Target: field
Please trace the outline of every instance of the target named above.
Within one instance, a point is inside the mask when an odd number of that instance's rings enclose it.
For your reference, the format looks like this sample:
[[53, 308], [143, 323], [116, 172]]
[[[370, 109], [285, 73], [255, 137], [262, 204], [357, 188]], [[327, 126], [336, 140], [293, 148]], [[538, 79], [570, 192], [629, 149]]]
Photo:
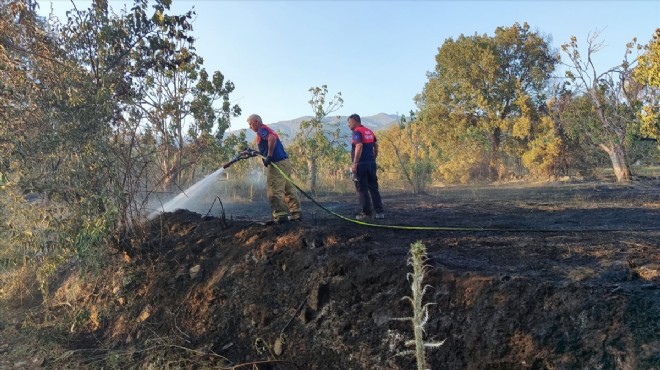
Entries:
[[[419, 240], [427, 246], [430, 267], [425, 283], [431, 285], [425, 296], [431, 314], [425, 327], [426, 340], [445, 344], [426, 353], [430, 369], [660, 369], [660, 180], [646, 179], [628, 185], [588, 182], [525, 184], [498, 186], [440, 188], [426, 195], [384, 193], [387, 219], [377, 220], [379, 225], [430, 226], [452, 230], [406, 230], [361, 226], [335, 217], [305, 200], [303, 222], [267, 225], [268, 205], [264, 202], [225, 204], [225, 220], [180, 210], [152, 220], [141, 239], [118, 241], [114, 260], [98, 278], [81, 279], [76, 268], [64, 272], [53, 282], [49, 318], [34, 314], [39, 299], [3, 303], [8, 314], [0, 326], [0, 368], [65, 368], [107, 368], [380, 369], [415, 369], [414, 356], [402, 354], [405, 341], [413, 338], [411, 323], [391, 319], [412, 316], [410, 303], [402, 297], [410, 295], [408, 256], [410, 244]], [[354, 195], [322, 196], [317, 200], [331, 211], [350, 217], [357, 209]], [[57, 351], [29, 350], [17, 340], [37, 330], [41, 347]], [[55, 318], [72, 317], [73, 307], [88, 313], [71, 326], [54, 325]], [[20, 319], [16, 312], [31, 312], [32, 323]], [[72, 297], [73, 286], [84, 293]]]

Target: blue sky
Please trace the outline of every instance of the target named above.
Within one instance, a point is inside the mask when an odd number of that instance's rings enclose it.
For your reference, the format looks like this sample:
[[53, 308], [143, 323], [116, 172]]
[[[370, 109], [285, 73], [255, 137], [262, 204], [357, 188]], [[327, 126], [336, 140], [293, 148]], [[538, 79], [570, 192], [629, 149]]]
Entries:
[[[415, 109], [413, 98], [423, 90], [427, 72], [435, 69], [435, 54], [446, 39], [475, 33], [493, 35], [497, 27], [527, 22], [532, 28], [552, 37], [552, 44], [557, 49], [574, 34], [583, 47], [589, 34], [599, 30], [605, 46], [595, 57], [596, 66], [605, 69], [622, 62], [626, 44], [634, 37], [646, 45], [660, 24], [660, 1], [403, 1], [351, 1], [347, 0], [291, 1], [207, 1], [173, 0], [172, 13], [182, 13], [193, 8], [196, 14], [193, 25], [197, 50], [203, 57], [208, 71], [219, 70], [237, 86], [231, 97], [243, 110], [243, 115], [232, 120], [232, 129], [247, 128], [246, 119], [250, 113], [260, 114], [266, 123], [292, 119], [311, 114], [309, 87], [328, 85], [330, 97], [341, 91], [345, 106], [332, 115], [357, 113], [366, 116], [382, 113], [403, 114]], [[47, 14], [52, 4], [56, 16], [63, 20], [65, 11], [72, 7], [70, 0], [40, 1], [41, 14]], [[125, 2], [110, 0], [110, 6], [118, 12]], [[87, 8], [89, 1], [76, 1], [77, 7]]]

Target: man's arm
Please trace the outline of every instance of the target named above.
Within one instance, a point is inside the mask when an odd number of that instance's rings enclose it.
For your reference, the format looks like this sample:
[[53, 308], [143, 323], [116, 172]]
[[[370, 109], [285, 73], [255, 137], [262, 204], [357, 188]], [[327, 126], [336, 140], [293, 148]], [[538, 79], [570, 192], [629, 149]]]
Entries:
[[270, 134], [269, 133], [268, 140], [268, 152], [267, 156], [271, 158], [274, 152], [277, 140], [277, 139], [274, 135]]
[[374, 144], [374, 158], [377, 158], [379, 150], [379, 146], [377, 141], [375, 141]]
[[357, 143], [355, 147], [353, 162], [351, 168], [352, 172], [355, 173], [357, 172], [357, 163], [358, 163], [362, 153], [363, 145], [362, 143]]

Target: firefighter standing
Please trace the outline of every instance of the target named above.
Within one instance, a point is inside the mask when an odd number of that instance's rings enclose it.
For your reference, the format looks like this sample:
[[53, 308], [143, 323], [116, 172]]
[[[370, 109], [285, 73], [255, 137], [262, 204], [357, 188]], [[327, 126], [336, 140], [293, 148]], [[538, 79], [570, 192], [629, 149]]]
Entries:
[[360, 220], [372, 217], [375, 209], [375, 218], [380, 219], [384, 218], [382, 199], [379, 191], [378, 180], [376, 172], [376, 158], [378, 154], [378, 144], [374, 133], [369, 129], [362, 125], [360, 116], [356, 114], [352, 114], [348, 119], [348, 126], [352, 132], [352, 139], [351, 143], [352, 147], [351, 154], [352, 164], [351, 169], [356, 179], [356, 188], [362, 212], [356, 215], [355, 218]]

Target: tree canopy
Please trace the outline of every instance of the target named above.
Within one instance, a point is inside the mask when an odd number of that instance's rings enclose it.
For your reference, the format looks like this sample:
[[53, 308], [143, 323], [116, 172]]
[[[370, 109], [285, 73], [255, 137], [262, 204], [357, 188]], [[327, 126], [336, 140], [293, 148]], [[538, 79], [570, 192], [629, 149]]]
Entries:
[[660, 27], [655, 32], [652, 39], [647, 45], [643, 47], [644, 53], [638, 57], [638, 65], [634, 72], [634, 79], [645, 87], [641, 98], [645, 103], [640, 112], [639, 116], [641, 123], [641, 132], [649, 137], [656, 139], [660, 139]]
[[487, 178], [496, 179], [506, 176], [509, 171], [506, 156], [512, 153], [519, 154], [527, 149], [528, 142], [539, 129], [538, 111], [545, 105], [545, 87], [557, 63], [557, 57], [550, 47], [548, 39], [538, 32], [531, 30], [529, 25], [516, 23], [512, 27], [497, 27], [494, 36], [482, 35], [465, 36], [461, 35], [456, 39], [447, 39], [440, 48], [436, 58], [436, 67], [418, 100], [421, 107], [420, 118], [424, 125], [432, 127], [433, 137], [443, 149], [443, 170], [448, 178], [458, 173], [487, 173]]

